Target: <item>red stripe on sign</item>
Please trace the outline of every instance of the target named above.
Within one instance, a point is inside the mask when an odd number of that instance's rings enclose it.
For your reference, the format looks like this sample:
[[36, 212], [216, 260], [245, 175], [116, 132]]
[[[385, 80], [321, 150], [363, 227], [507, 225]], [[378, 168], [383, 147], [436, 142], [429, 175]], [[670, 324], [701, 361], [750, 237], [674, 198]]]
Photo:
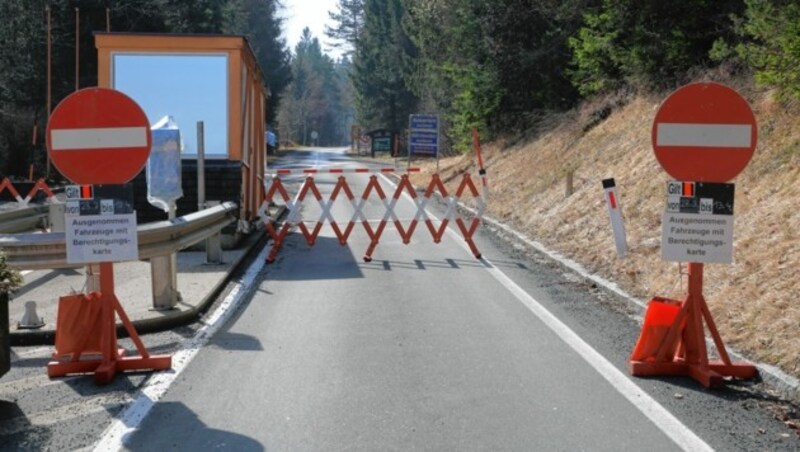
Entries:
[[354, 171], [357, 173], [368, 173], [369, 171], [369, 169], [367, 168], [358, 168]]
[[381, 171], [383, 173], [392, 173], [396, 170], [393, 168], [382, 168]]
[[277, 172], [277, 174], [282, 175], [286, 175], [291, 174], [291, 170], [289, 169], [278, 169]]
[[319, 171], [315, 169], [305, 169], [304, 168], [303, 173], [308, 174], [315, 174]]
[[407, 172], [419, 172], [422, 170], [419, 168], [409, 168], [408, 167]]
[[612, 209], [616, 209], [616, 202], [614, 194], [614, 192], [609, 192], [609, 203]]
[[329, 172], [333, 174], [340, 174], [344, 173], [344, 170], [342, 169], [330, 169]]

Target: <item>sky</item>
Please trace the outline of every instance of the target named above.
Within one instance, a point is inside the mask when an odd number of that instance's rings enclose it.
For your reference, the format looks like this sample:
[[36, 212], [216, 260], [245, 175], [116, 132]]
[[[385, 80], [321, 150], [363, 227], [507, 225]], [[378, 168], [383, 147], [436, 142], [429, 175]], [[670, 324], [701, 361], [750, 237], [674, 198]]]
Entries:
[[329, 48], [326, 44], [327, 38], [324, 34], [324, 26], [329, 23], [329, 17], [328, 12], [336, 10], [338, 0], [282, 0], [285, 7], [283, 14], [285, 18], [285, 35], [289, 48], [293, 51], [300, 38], [302, 31], [305, 27], [309, 27], [313, 36], [319, 39], [324, 51], [334, 58], [339, 55], [338, 51]]

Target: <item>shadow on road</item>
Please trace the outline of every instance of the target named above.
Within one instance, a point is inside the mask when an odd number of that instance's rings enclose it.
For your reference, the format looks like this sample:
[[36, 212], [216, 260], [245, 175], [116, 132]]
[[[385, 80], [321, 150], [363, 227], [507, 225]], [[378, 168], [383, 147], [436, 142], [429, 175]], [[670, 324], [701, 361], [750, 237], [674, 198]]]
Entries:
[[[156, 412], [151, 414], [139, 428], [124, 438], [125, 450], [136, 451], [169, 450], [209, 450], [222, 449], [234, 451], [255, 452], [265, 451], [265, 447], [257, 441], [247, 436], [223, 430], [213, 428], [207, 425], [190, 409], [182, 403], [176, 402], [162, 402], [155, 407]], [[154, 435], [152, 430], [148, 426], [154, 423], [162, 423], [168, 421], [172, 428], [165, 429], [166, 434], [158, 436]]]

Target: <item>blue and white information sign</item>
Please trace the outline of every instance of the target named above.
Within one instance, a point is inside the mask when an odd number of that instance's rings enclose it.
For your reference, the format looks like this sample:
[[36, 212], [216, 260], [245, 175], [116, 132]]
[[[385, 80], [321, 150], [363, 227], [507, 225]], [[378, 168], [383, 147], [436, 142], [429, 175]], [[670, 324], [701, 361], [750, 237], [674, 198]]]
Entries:
[[410, 128], [409, 149], [411, 155], [420, 155], [434, 157], [438, 156], [438, 145], [439, 125], [438, 116], [434, 115], [415, 114], [410, 116]]

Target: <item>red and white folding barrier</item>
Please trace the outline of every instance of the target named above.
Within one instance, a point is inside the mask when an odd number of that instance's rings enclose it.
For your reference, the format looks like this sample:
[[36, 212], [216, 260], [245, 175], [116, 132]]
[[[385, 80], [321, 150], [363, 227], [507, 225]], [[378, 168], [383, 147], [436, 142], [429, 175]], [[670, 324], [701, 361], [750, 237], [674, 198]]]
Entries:
[[[266, 229], [274, 241], [273, 246], [267, 257], [267, 262], [273, 262], [289, 232], [294, 228], [298, 228], [309, 246], [313, 246], [324, 224], [329, 224], [341, 245], [345, 246], [356, 224], [360, 223], [370, 240], [370, 244], [364, 256], [365, 262], [370, 262], [388, 223], [392, 221], [404, 244], [409, 244], [419, 222], [424, 222], [435, 243], [440, 242], [449, 224], [454, 222], [476, 259], [482, 257], [473, 240], [473, 236], [481, 222], [486, 204], [469, 174], [464, 175], [454, 195], [450, 196], [438, 174], [434, 174], [424, 194], [420, 197], [411, 183], [407, 174], [403, 174], [390, 198], [380, 184], [377, 174], [394, 173], [394, 168], [381, 169], [376, 171], [364, 168], [318, 169], [279, 169], [269, 182], [259, 216], [265, 220]], [[266, 216], [267, 207], [275, 201], [276, 194], [288, 209], [287, 219], [277, 232]], [[346, 226], [340, 226], [331, 214], [331, 208], [341, 193], [353, 206], [353, 213]], [[427, 204], [437, 191], [447, 202], [446, 214], [437, 228], [426, 212]], [[416, 208], [416, 213], [405, 228], [395, 211], [399, 198], [405, 193], [410, 197]], [[328, 200], [324, 199], [315, 182], [313, 174], [340, 174]], [[360, 197], [356, 197], [346, 179], [344, 173], [371, 173], [368, 183]], [[321, 214], [315, 222], [304, 221], [301, 216], [301, 207], [309, 193], [321, 208]], [[371, 196], [379, 198], [385, 209], [382, 219], [370, 222], [363, 210]], [[292, 198], [279, 176], [291, 174], [302, 174], [307, 176], [295, 197]], [[476, 199], [477, 215], [468, 220], [462, 217], [457, 207], [466, 192]], [[314, 223], [312, 230], [305, 223]], [[412, 168], [409, 172], [416, 172], [420, 169]]]
[[25, 198], [22, 198], [14, 186], [10, 179], [6, 177], [0, 183], [0, 193], [7, 189], [11, 195], [12, 195], [20, 206], [27, 206], [31, 199], [40, 191], [44, 192], [50, 201], [55, 201], [56, 199], [53, 193], [43, 179], [39, 179], [31, 189]]

